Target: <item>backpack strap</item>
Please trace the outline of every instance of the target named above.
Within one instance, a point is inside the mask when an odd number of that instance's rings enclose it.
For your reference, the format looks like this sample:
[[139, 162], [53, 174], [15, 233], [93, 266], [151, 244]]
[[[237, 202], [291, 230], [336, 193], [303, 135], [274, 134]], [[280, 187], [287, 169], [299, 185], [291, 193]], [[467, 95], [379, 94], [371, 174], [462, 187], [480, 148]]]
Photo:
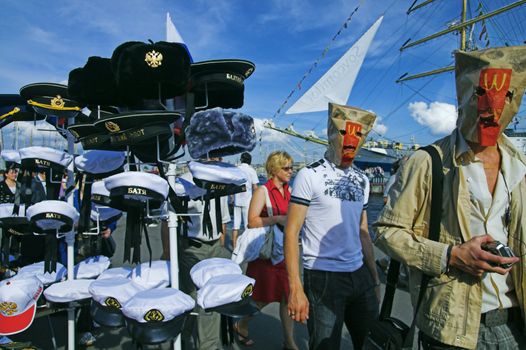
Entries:
[[[440, 225], [442, 214], [443, 171], [442, 161], [438, 150], [433, 145], [429, 145], [420, 149], [426, 152], [430, 155], [432, 163], [432, 182], [431, 197], [430, 220], [430, 226], [428, 238], [434, 241], [439, 241], [440, 233]], [[392, 309], [393, 301], [397, 283], [399, 278], [400, 262], [391, 259], [387, 275], [386, 289], [380, 312], [380, 319], [384, 319], [390, 316]], [[431, 277], [423, 273], [421, 281], [419, 294], [417, 303], [414, 309], [413, 320], [404, 341], [403, 348], [411, 349], [413, 344], [417, 315], [426, 290]]]

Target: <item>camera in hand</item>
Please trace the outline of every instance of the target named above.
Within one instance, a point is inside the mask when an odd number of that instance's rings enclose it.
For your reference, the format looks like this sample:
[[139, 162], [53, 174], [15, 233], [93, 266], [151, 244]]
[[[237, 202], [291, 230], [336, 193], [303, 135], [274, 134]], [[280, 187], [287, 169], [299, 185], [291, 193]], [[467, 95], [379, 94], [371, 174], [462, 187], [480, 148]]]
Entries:
[[[510, 248], [507, 246], [498, 241], [492, 241], [481, 246], [482, 249], [496, 255], [503, 257], [513, 257], [515, 256]], [[511, 263], [503, 264], [498, 265], [500, 264], [489, 262], [492, 266], [499, 266], [505, 269], [509, 269], [512, 265]]]

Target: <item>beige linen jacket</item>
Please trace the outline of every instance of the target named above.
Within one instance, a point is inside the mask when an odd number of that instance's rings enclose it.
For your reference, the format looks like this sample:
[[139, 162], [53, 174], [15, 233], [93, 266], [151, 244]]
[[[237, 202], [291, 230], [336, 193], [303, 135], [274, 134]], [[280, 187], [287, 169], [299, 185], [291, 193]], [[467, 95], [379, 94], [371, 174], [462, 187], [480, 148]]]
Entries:
[[[440, 243], [426, 239], [428, 235], [431, 198], [431, 158], [425, 151], [416, 151], [397, 173], [397, 179], [390, 192], [387, 203], [374, 226], [376, 237], [375, 244], [388, 255], [408, 265], [410, 269], [410, 288], [413, 305], [416, 304], [422, 272], [432, 276], [417, 318], [417, 326], [425, 333], [446, 344], [471, 349], [476, 349], [480, 321], [482, 297], [481, 279], [456, 269], [450, 269], [447, 273], [442, 271], [441, 259], [447, 246], [453, 244], [458, 245], [472, 238], [469, 228], [470, 216], [470, 197], [466, 181], [455, 158], [455, 146], [459, 131], [455, 130], [452, 134], [433, 143], [442, 155], [444, 179]], [[510, 226], [509, 245], [516, 256], [524, 257], [526, 253], [526, 215], [523, 209], [523, 204], [526, 199], [526, 182], [524, 178], [511, 193], [512, 220]], [[524, 305], [526, 298], [526, 264], [522, 259], [511, 270], [518, 300], [524, 317]], [[526, 164], [526, 158], [511, 143], [505, 136], [501, 136], [497, 144], [510, 154], [513, 159]]]

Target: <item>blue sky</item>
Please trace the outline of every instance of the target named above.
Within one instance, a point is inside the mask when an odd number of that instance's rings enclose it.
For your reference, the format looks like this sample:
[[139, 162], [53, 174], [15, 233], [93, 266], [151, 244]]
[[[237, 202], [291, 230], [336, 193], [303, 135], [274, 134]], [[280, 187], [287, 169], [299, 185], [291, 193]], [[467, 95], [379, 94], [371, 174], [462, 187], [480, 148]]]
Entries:
[[[271, 118], [304, 74], [330, 43], [331, 49], [305, 81], [303, 90], [296, 91], [287, 108], [334, 63], [381, 14], [386, 15], [359, 74], [348, 103], [377, 113], [379, 122], [372, 137], [425, 144], [447, 133], [454, 124], [456, 98], [453, 73], [399, 84], [394, 81], [405, 72], [417, 73], [453, 63], [452, 52], [458, 45], [458, 35], [451, 34], [427, 44], [400, 53], [399, 48], [409, 37], [415, 40], [435, 32], [458, 20], [461, 0], [437, 0], [431, 6], [409, 15], [405, 13], [414, 0], [277, 0], [257, 1], [235, 0], [208, 0], [186, 1], [177, 0], [33, 1], [3, 0], [0, 4], [3, 19], [0, 23], [0, 37], [3, 47], [0, 57], [0, 93], [15, 93], [25, 84], [41, 81], [66, 82], [69, 71], [84, 64], [89, 56], [110, 57], [115, 47], [126, 41], [159, 41], [165, 38], [165, 14], [169, 11], [174, 23], [187, 44], [195, 61], [228, 58], [248, 59], [256, 64], [256, 71], [245, 83], [245, 104], [241, 111], [259, 120]], [[526, 38], [526, 6], [521, 7], [486, 23], [491, 45], [506, 43], [513, 45], [521, 44]], [[294, 158], [321, 156], [322, 148], [286, 136], [264, 131], [262, 144], [254, 152], [262, 157], [273, 148], [293, 149]], [[296, 131], [311, 131], [323, 138], [326, 127], [326, 112], [298, 115], [279, 115], [272, 120], [277, 126], [286, 127], [292, 122]], [[481, 1], [484, 11], [488, 12], [511, 2], [504, 0]], [[360, 6], [346, 29], [332, 43], [331, 39], [356, 6]], [[479, 0], [471, 2], [471, 17], [475, 12]], [[479, 24], [473, 31], [473, 37], [478, 38], [481, 28]]]

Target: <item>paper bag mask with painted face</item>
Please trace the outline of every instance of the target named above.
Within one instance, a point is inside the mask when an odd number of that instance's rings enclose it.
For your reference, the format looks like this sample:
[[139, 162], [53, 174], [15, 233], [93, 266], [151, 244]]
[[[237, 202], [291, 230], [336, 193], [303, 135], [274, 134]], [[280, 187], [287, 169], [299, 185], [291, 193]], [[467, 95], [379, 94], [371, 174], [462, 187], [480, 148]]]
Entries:
[[329, 160], [337, 166], [347, 167], [351, 165], [359, 150], [365, 140], [367, 135], [372, 128], [376, 117], [374, 113], [353, 107], [329, 103], [328, 134], [329, 144], [325, 156]]
[[519, 109], [526, 85], [526, 46], [510, 47], [494, 48], [471, 52], [456, 52], [455, 57], [456, 65], [455, 69], [458, 104], [459, 108], [457, 126], [466, 140], [485, 146], [494, 146], [503, 131], [511, 121]]

